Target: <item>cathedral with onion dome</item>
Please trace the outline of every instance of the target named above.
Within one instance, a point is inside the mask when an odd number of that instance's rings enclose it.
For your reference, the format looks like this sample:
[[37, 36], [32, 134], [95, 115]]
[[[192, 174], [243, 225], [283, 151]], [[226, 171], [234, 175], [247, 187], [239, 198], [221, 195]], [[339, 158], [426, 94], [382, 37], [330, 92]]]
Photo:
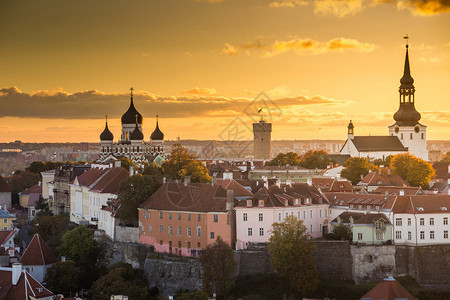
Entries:
[[158, 115], [156, 121], [156, 127], [152, 134], [149, 141], [146, 141], [143, 133], [143, 117], [137, 110], [134, 105], [133, 98], [133, 88], [131, 88], [130, 99], [130, 105], [127, 111], [123, 114], [121, 119], [122, 127], [122, 132], [119, 140], [114, 142], [114, 137], [108, 126], [108, 122], [106, 119], [105, 129], [100, 135], [100, 156], [99, 160], [102, 162], [119, 159], [123, 157], [131, 159], [134, 163], [139, 164], [143, 162], [159, 162], [158, 158], [163, 158], [164, 150], [164, 134], [159, 128], [158, 119]]
[[426, 144], [426, 126], [420, 123], [421, 115], [415, 108], [415, 93], [414, 80], [411, 75], [408, 49], [409, 47], [407, 43], [403, 75], [400, 81], [399, 94], [399, 109], [393, 116], [395, 123], [389, 126], [389, 136], [354, 136], [354, 126], [351, 120], [348, 126], [348, 138], [341, 150], [341, 155], [349, 155], [352, 157], [366, 157], [372, 159], [384, 159], [388, 156], [407, 152], [428, 162], [428, 152]]

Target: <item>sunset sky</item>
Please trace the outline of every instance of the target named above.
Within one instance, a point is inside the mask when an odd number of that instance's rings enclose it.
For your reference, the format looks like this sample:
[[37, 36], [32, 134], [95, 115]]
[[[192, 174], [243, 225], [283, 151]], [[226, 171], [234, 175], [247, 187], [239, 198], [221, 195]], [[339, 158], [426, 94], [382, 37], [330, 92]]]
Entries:
[[140, 0], [81, 0], [73, 1], [25, 0], [21, 1], [0, 1], [0, 141], [47, 142], [97, 142], [104, 127], [104, 115], [108, 115], [108, 125], [117, 140], [120, 136], [120, 117], [128, 108], [130, 86], [135, 88], [135, 105], [144, 118], [144, 134], [147, 141], [154, 128], [156, 115], [160, 115], [160, 127], [167, 139], [223, 139], [223, 131], [236, 120], [248, 126], [243, 133], [244, 138], [251, 138], [250, 126], [261, 103], [252, 101], [263, 91], [268, 97], [263, 113], [273, 124], [272, 139], [345, 139], [347, 122], [353, 119], [356, 135], [388, 135], [388, 126], [394, 123], [392, 116], [398, 108], [398, 90], [403, 71], [405, 48], [404, 34], [409, 35], [411, 73], [416, 86], [416, 108], [422, 115], [421, 123], [427, 126], [428, 139], [450, 139], [450, 2], [446, 0], [339, 0]]

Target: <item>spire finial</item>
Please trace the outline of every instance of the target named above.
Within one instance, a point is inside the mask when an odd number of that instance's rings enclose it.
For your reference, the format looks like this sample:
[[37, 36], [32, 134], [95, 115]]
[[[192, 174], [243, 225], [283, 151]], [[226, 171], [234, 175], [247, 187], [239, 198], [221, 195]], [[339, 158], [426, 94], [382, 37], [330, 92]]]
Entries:
[[133, 92], [134, 88], [132, 86], [130, 89], [130, 94], [132, 100], [133, 98]]
[[263, 117], [262, 110], [264, 109], [260, 108], [258, 110], [258, 115], [259, 113], [261, 117], [261, 121], [263, 121]]
[[138, 114], [135, 115], [136, 123], [137, 125], [138, 123]]
[[159, 115], [156, 115], [156, 120], [158, 125], [158, 121]]
[[408, 42], [409, 38], [408, 34], [407, 34], [403, 37], [406, 41], [406, 48], [409, 48]]
[[106, 122], [107, 124], [108, 119], [108, 115], [105, 115]]

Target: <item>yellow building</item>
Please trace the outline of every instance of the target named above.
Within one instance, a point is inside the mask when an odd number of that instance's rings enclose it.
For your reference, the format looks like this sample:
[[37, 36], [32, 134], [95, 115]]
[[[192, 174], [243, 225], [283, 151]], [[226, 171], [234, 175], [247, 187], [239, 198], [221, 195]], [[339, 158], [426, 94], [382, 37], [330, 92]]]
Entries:
[[0, 231], [11, 230], [13, 229], [13, 224], [11, 223], [16, 220], [16, 216], [12, 214], [10, 214], [8, 210], [3, 208], [1, 208], [0, 211]]

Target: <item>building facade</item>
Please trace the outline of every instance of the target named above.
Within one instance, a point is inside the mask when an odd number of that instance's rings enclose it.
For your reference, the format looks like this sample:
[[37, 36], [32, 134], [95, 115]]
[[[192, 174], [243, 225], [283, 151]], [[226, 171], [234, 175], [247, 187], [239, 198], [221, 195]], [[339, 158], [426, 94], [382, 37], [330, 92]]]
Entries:
[[271, 123], [267, 123], [262, 119], [257, 123], [253, 123], [254, 145], [254, 159], [266, 159], [271, 160], [271, 139], [272, 125]]

